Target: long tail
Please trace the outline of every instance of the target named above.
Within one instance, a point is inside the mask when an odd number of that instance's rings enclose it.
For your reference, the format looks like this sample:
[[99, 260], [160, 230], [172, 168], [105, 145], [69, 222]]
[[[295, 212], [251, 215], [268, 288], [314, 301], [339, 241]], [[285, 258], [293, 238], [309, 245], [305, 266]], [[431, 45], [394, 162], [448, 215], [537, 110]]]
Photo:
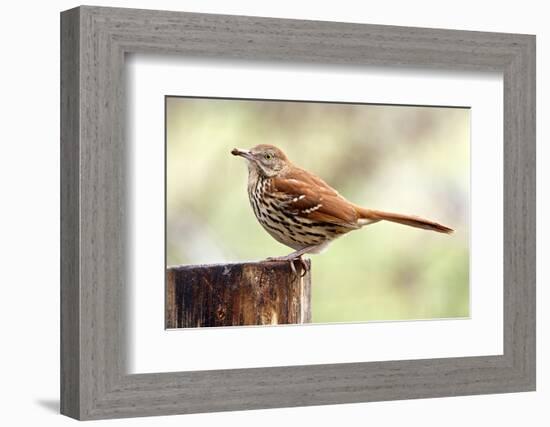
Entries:
[[362, 208], [356, 205], [356, 209], [361, 219], [366, 220], [365, 224], [373, 223], [384, 220], [418, 228], [449, 234], [455, 230], [430, 220], [414, 216], [400, 214], [381, 211]]

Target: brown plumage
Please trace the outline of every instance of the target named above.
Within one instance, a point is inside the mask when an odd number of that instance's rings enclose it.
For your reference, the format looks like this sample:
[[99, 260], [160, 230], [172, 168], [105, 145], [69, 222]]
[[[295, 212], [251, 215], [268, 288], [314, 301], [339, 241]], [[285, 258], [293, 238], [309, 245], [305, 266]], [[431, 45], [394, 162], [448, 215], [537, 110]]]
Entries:
[[452, 229], [430, 220], [414, 216], [398, 214], [363, 208], [352, 203], [347, 200], [320, 178], [309, 172], [294, 165], [280, 149], [272, 145], [260, 144], [249, 150], [233, 149], [231, 154], [247, 158], [249, 171], [248, 192], [251, 206], [260, 224], [278, 241], [296, 250], [287, 256], [273, 259], [293, 260], [307, 253], [317, 253], [323, 249], [334, 239], [364, 226], [384, 220], [443, 233], [453, 233]]

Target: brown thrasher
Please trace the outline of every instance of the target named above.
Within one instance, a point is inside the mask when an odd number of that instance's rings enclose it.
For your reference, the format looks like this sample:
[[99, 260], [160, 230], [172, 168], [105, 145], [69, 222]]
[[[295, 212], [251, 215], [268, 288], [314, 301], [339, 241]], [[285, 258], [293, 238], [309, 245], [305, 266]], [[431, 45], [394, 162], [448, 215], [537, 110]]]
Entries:
[[348, 201], [321, 179], [315, 175], [294, 165], [280, 149], [272, 145], [260, 144], [249, 150], [234, 149], [230, 152], [236, 156], [243, 156], [248, 162], [248, 195], [255, 216], [267, 232], [279, 242], [296, 250], [287, 256], [268, 258], [268, 260], [289, 260], [294, 271], [293, 260], [298, 259], [303, 262], [301, 256], [307, 253], [319, 253], [333, 240], [353, 230], [384, 220], [443, 233], [453, 233], [452, 229], [432, 221], [417, 217], [363, 208]]

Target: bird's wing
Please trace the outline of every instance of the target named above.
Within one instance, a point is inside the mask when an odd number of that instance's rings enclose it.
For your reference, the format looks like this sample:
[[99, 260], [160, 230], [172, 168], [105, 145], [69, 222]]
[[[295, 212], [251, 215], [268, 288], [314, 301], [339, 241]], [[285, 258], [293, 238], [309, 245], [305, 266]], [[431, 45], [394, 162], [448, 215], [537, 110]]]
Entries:
[[305, 171], [300, 170], [296, 173], [282, 177], [272, 179], [274, 195], [285, 204], [289, 213], [301, 217], [307, 218], [313, 221], [330, 223], [353, 228], [358, 228], [358, 214], [353, 205], [343, 198], [332, 188], [321, 179]]

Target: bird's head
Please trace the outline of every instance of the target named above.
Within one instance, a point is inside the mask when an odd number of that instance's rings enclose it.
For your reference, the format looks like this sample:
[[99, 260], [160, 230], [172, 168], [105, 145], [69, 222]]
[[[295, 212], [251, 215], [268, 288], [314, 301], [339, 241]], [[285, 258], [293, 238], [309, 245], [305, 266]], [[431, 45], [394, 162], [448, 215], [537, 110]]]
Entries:
[[248, 162], [249, 170], [255, 170], [257, 173], [267, 177], [274, 177], [278, 175], [288, 167], [289, 161], [283, 151], [273, 145], [261, 144], [247, 150], [235, 148], [230, 152], [234, 155], [244, 157]]

